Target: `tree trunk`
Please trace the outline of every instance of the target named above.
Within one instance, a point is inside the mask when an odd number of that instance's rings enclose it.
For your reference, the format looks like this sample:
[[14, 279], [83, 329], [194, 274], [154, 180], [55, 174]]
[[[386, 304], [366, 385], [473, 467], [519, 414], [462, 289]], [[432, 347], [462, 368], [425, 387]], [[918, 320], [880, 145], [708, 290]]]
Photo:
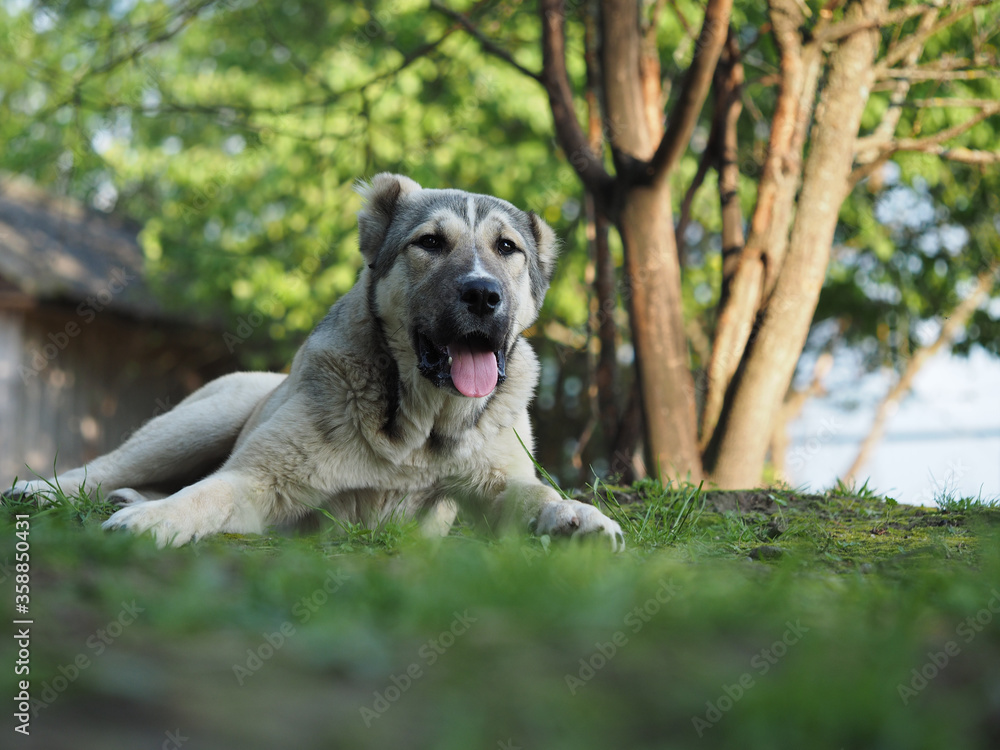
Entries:
[[799, 36], [804, 19], [796, 0], [770, 0], [770, 15], [781, 62], [778, 101], [772, 123], [768, 149], [759, 183], [757, 200], [750, 222], [748, 239], [739, 254], [735, 269], [723, 274], [718, 320], [712, 354], [707, 371], [707, 389], [702, 418], [701, 447], [706, 453], [713, 441], [729, 387], [743, 357], [755, 320], [764, 298], [765, 275], [777, 273], [778, 268], [769, 268], [781, 258], [775, 256], [777, 247], [785, 245], [792, 208], [802, 169], [801, 154], [805, 128], [799, 133], [800, 123], [805, 123], [812, 114], [817, 77], [806, 75], [807, 60], [815, 60], [817, 72], [821, 52], [814, 46], [804, 52]]
[[[754, 486], [760, 480], [776, 413], [787, 390], [805, 342], [823, 283], [840, 207], [849, 189], [849, 179], [861, 116], [873, 81], [873, 66], [878, 44], [878, 31], [865, 29], [846, 36], [831, 55], [829, 75], [816, 111], [810, 154], [806, 163], [796, 217], [783, 263], [771, 295], [756, 322], [753, 334], [728, 392], [719, 423], [707, 454], [711, 469], [711, 478], [722, 489]], [[848, 8], [847, 19], [872, 19], [885, 9], [886, 0], [862, 0]]]
[[627, 194], [618, 227], [626, 249], [632, 331], [646, 420], [647, 441], [654, 467], [661, 476], [688, 478], [696, 483], [701, 477], [700, 458], [696, 444], [694, 382], [690, 369], [680, 298], [680, 269], [677, 258], [668, 184], [664, 180], [656, 187], [634, 188]]
[[602, 429], [609, 446], [619, 428], [619, 410], [620, 392], [617, 357], [618, 335], [615, 313], [617, 306], [617, 276], [608, 241], [609, 229], [605, 217], [596, 210], [592, 196], [587, 195], [588, 216], [593, 215], [593, 245], [595, 276], [594, 283], [597, 308], [595, 314], [596, 334], [600, 342], [595, 372]]
[[618, 432], [614, 439], [611, 467], [611, 474], [620, 476], [623, 483], [629, 484], [646, 476], [646, 468], [638, 449], [642, 443], [643, 421], [643, 409], [640, 389], [636, 380], [632, 385], [619, 425]]
[[722, 268], [723, 288], [728, 287], [728, 282], [734, 274], [745, 242], [742, 213], [738, 195], [740, 171], [738, 161], [738, 142], [737, 127], [742, 108], [741, 98], [743, 93], [744, 73], [735, 36], [731, 29], [715, 77], [716, 95], [716, 116], [718, 124], [717, 162], [718, 186], [721, 210]]
[[[585, 207], [588, 230], [588, 240], [594, 265], [594, 288], [596, 303], [592, 324], [599, 343], [595, 374], [600, 422], [605, 443], [611, 449], [619, 429], [620, 401], [619, 370], [617, 361], [618, 333], [615, 317], [617, 306], [617, 272], [609, 245], [609, 223], [594, 194], [589, 190], [585, 190]], [[588, 115], [587, 135], [590, 148], [594, 154], [602, 154], [604, 150], [604, 127], [601, 103], [602, 78], [599, 57], [598, 9], [593, 6], [587, 9], [585, 20], [585, 60], [587, 76], [586, 98]]]
[[[693, 377], [689, 365], [680, 294], [681, 282], [672, 214], [670, 189], [667, 180], [659, 177], [647, 185], [624, 187], [615, 221], [624, 244], [633, 341], [644, 410], [648, 448], [654, 466], [661, 476], [686, 477], [698, 482], [702, 472], [695, 431], [696, 420]], [[642, 75], [641, 51], [643, 46], [638, 3], [633, 0], [603, 0], [602, 71], [605, 83], [605, 98], [613, 145], [620, 175], [629, 170], [621, 165], [650, 160], [661, 138], [660, 127], [651, 132], [649, 77]]]

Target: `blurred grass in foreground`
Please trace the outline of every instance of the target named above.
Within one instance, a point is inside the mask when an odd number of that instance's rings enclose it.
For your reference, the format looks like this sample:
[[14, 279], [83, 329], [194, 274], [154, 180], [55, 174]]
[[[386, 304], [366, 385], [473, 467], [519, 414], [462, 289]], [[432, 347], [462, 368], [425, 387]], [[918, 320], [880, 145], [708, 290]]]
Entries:
[[[100, 531], [108, 506], [71, 504], [40, 510], [16, 503], [4, 509], [0, 523], [4, 611], [13, 614], [14, 513], [31, 513], [31, 693], [37, 705], [29, 739], [16, 736], [16, 746], [38, 748], [418, 748], [901, 748], [986, 748], [1000, 745], [1000, 512], [986, 503], [953, 503], [934, 510], [895, 505], [865, 493], [803, 496], [786, 491], [719, 493], [647, 482], [633, 487], [595, 489], [627, 531], [629, 551], [615, 557], [598, 545], [571, 545], [525, 536], [494, 541], [461, 529], [437, 543], [422, 540], [414, 527], [326, 529], [310, 536], [220, 537], [178, 550], [158, 550], [149, 539]], [[12, 642], [4, 644], [3, 696], [16, 694]]]

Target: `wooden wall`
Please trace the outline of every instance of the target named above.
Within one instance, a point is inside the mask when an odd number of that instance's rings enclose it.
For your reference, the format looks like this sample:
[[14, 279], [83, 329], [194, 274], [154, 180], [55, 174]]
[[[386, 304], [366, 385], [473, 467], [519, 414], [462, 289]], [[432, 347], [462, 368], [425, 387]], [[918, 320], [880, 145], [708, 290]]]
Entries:
[[236, 369], [235, 358], [227, 351], [220, 333], [126, 318], [107, 310], [95, 316], [82, 316], [71, 306], [42, 305], [20, 309], [0, 309], [0, 485], [8, 488], [15, 478], [32, 477], [25, 465], [48, 478], [54, 466], [58, 472], [78, 466], [116, 447], [141, 424], [178, 403], [187, 394], [214, 377]]

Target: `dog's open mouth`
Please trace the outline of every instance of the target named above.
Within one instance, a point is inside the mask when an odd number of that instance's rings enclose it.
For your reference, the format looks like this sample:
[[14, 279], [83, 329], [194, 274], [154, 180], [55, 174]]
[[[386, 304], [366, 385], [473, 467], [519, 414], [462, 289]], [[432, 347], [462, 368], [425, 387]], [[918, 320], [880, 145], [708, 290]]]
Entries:
[[479, 398], [489, 395], [505, 378], [505, 356], [502, 349], [495, 349], [485, 336], [475, 335], [459, 338], [444, 346], [435, 345], [425, 334], [417, 333], [418, 368], [423, 375], [440, 387], [450, 384], [466, 397]]

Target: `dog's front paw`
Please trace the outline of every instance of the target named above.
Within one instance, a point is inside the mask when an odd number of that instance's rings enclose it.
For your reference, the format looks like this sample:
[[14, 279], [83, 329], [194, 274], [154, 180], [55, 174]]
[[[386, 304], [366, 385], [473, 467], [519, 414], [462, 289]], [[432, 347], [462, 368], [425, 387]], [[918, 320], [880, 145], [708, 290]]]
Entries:
[[599, 535], [610, 540], [612, 550], [616, 552], [624, 550], [625, 546], [624, 535], [618, 523], [604, 515], [597, 507], [574, 500], [563, 499], [548, 501], [542, 508], [534, 523], [533, 530], [536, 535], [565, 536], [577, 538], [589, 535]]
[[197, 529], [190, 521], [185, 519], [169, 501], [160, 500], [140, 501], [122, 508], [109, 517], [102, 525], [105, 530], [124, 529], [138, 535], [147, 532], [151, 533], [159, 547], [172, 546], [180, 547], [197, 537]]

